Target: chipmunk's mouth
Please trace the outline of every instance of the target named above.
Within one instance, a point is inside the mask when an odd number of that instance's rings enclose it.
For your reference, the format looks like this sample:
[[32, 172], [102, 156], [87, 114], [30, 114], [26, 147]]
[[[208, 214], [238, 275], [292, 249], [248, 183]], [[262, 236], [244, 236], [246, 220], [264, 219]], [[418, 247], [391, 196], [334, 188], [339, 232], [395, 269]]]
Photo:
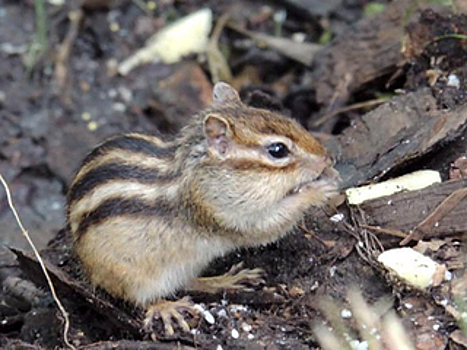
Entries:
[[312, 180], [305, 181], [295, 186], [287, 192], [286, 196], [291, 196], [299, 194], [303, 191], [311, 188], [312, 187], [317, 189], [317, 190], [323, 187], [335, 188], [337, 191], [340, 178], [334, 174], [338, 173], [331, 172], [332, 176], [327, 172], [323, 171], [319, 176]]
[[295, 186], [290, 190], [288, 192], [286, 195], [286, 196], [290, 196], [298, 194], [304, 190], [306, 188], [313, 184], [317, 179], [315, 180], [307, 181], [299, 184]]

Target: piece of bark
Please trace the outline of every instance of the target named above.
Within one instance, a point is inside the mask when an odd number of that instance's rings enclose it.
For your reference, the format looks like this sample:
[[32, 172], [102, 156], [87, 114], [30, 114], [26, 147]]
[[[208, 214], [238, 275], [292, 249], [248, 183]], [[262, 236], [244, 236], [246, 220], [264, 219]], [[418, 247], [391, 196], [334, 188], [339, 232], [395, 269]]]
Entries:
[[389, 102], [366, 114], [350, 128], [345, 129], [344, 133], [326, 143], [327, 146], [337, 160], [337, 168], [341, 174], [343, 188], [359, 185], [369, 180], [377, 180], [390, 171], [400, 167], [409, 161], [426, 154], [442, 142], [451, 141], [466, 132], [467, 120], [467, 105], [463, 105], [453, 110], [441, 110], [437, 108], [436, 100], [432, 95], [429, 88], [423, 88], [417, 91], [395, 97]]
[[[105, 320], [106, 327], [112, 330], [112, 334], [128, 333], [138, 337], [141, 326], [140, 322], [123, 311], [113, 305], [108, 301], [97, 296], [84, 286], [72, 280], [62, 271], [56, 266], [46, 261], [44, 261], [56, 290], [58, 296], [66, 308], [73, 309], [84, 308], [91, 309], [101, 316], [100, 324]], [[18, 260], [21, 269], [25, 276], [38, 285], [46, 290], [49, 288], [45, 280], [45, 278], [40, 266], [33, 254], [28, 252], [15, 249], [12, 249]], [[67, 310], [70, 314], [71, 322], [73, 328], [73, 313]]]
[[467, 348], [467, 336], [460, 330], [456, 330], [450, 334], [450, 338], [457, 344], [463, 347]]
[[463, 156], [456, 159], [456, 161], [451, 164], [451, 167], [449, 171], [449, 177], [451, 180], [456, 179], [460, 179], [467, 178], [467, 156]]
[[[459, 180], [457, 181], [450, 181], [433, 185], [422, 190], [417, 191], [403, 192], [362, 203], [360, 207], [365, 214], [368, 225], [375, 226], [379, 226], [386, 229], [396, 229], [407, 233], [414, 228], [428, 216], [448, 197], [457, 190], [467, 187], [467, 180]], [[452, 235], [461, 235], [467, 233], [467, 220], [464, 219], [467, 215], [467, 199], [465, 198], [439, 221], [433, 225], [429, 230], [425, 230], [425, 234], [424, 238]]]
[[410, 235], [404, 239], [401, 243], [401, 245], [405, 245], [412, 240], [420, 240], [430, 235], [430, 233], [434, 227], [436, 227], [439, 223], [441, 221], [467, 197], [467, 187], [465, 187], [455, 191], [444, 200], [434, 209], [432, 213], [416, 226]]
[[350, 95], [362, 88], [362, 86], [378, 78], [389, 74], [397, 69], [397, 65], [403, 57], [401, 52], [406, 15], [415, 12], [410, 10], [417, 8], [416, 1], [398, 0], [390, 3], [382, 13], [371, 17], [362, 19], [347, 32], [331, 42], [330, 46], [315, 55], [316, 69], [312, 72], [317, 102], [331, 109], [344, 105]]

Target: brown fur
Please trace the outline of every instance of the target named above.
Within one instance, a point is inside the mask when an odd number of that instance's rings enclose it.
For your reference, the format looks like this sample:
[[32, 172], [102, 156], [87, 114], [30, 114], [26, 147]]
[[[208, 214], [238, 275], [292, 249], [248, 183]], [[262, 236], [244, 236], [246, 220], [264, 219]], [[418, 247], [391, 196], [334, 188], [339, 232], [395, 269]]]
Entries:
[[[211, 260], [238, 247], [265, 244], [276, 240], [290, 230], [309, 207], [323, 205], [336, 190], [337, 174], [330, 168], [325, 148], [296, 122], [270, 111], [248, 107], [241, 103], [235, 90], [224, 84], [214, 88], [214, 102], [211, 108], [196, 115], [174, 140], [168, 142], [149, 135], [131, 134], [104, 143], [89, 155], [71, 185], [68, 207], [68, 217], [75, 248], [93, 285], [102, 287], [115, 296], [145, 306], [180, 289], [194, 279]], [[266, 147], [277, 138], [290, 147], [290, 155], [283, 159], [276, 159], [269, 154]], [[211, 114], [219, 117], [206, 129], [206, 117]], [[325, 171], [325, 176], [316, 180]]]

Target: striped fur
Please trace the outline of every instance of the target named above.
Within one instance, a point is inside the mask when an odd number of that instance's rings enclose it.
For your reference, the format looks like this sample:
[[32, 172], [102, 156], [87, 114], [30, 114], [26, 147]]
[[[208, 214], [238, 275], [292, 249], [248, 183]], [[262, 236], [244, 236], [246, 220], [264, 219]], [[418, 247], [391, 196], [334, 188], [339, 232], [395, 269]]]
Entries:
[[[153, 136], [138, 134], [131, 134], [112, 139], [98, 147], [86, 157], [82, 165], [70, 187], [68, 194], [68, 216], [70, 225], [75, 237], [79, 237], [85, 232], [83, 222], [88, 222], [90, 217], [94, 217], [92, 213], [102, 211], [110, 201], [116, 201], [122, 205], [136, 198], [144, 199], [149, 196], [151, 200], [157, 197], [165, 183], [169, 186], [173, 185], [174, 181], [180, 174], [173, 167], [173, 163], [176, 147], [172, 146]], [[166, 188], [164, 192], [173, 193], [177, 191]], [[114, 205], [113, 212], [117, 212], [118, 205]], [[104, 215], [111, 215], [108, 208]]]
[[[74, 241], [74, 247], [92, 283], [105, 289], [113, 295], [143, 306], [172, 293], [186, 285], [213, 259], [238, 247], [264, 244], [276, 240], [291, 229], [311, 205], [322, 205], [336, 190], [337, 174], [332, 170], [324, 148], [310, 134], [294, 121], [269, 111], [247, 107], [241, 103], [235, 91], [229, 87], [216, 96], [212, 107], [194, 117], [175, 139], [166, 141], [152, 135], [130, 134], [111, 139], [98, 147], [87, 156], [70, 186], [68, 197], [68, 222]], [[267, 151], [267, 146], [275, 142], [282, 142], [289, 148], [291, 156], [276, 160]], [[220, 129], [205, 131], [205, 121], [213, 114]], [[223, 149], [215, 148], [222, 143]]]

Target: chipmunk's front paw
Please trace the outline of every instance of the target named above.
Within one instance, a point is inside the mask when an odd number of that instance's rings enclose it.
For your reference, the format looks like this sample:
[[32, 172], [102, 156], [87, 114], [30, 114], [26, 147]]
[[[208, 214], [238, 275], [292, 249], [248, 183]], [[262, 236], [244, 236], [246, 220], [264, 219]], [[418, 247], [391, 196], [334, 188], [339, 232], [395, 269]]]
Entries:
[[174, 334], [174, 325], [176, 325], [185, 332], [190, 332], [190, 327], [181, 312], [189, 313], [193, 317], [197, 317], [198, 311], [194, 306], [194, 305], [188, 297], [175, 301], [160, 300], [148, 307], [146, 312], [146, 316], [143, 322], [143, 329], [145, 333], [149, 333], [154, 340], [155, 336], [153, 331], [154, 319], [157, 318], [161, 318], [164, 325], [166, 335], [170, 336]]
[[225, 290], [235, 290], [252, 291], [252, 289], [245, 286], [245, 284], [254, 285], [258, 285], [265, 282], [263, 278], [265, 271], [259, 268], [251, 269], [242, 269], [244, 263], [240, 263], [235, 265], [226, 273], [220, 276], [206, 277], [201, 277], [197, 278], [188, 286], [187, 290], [210, 293], [216, 293]]

